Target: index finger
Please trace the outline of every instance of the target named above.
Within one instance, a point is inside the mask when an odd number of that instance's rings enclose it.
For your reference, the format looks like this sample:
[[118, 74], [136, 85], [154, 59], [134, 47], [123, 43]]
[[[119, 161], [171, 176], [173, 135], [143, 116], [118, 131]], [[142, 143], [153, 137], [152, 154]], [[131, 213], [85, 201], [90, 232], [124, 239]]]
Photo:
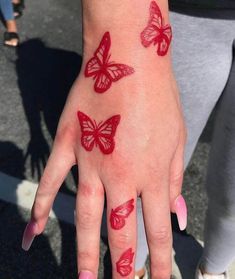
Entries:
[[52, 151], [42, 177], [39, 184], [35, 197], [33, 206], [31, 212], [31, 219], [27, 225], [24, 232], [22, 243], [22, 248], [27, 251], [30, 247], [32, 243], [35, 236], [41, 234], [45, 227], [51, 209], [56, 195], [59, 189], [65, 178], [75, 161], [74, 154], [68, 153], [66, 149], [61, 146], [55, 144]]

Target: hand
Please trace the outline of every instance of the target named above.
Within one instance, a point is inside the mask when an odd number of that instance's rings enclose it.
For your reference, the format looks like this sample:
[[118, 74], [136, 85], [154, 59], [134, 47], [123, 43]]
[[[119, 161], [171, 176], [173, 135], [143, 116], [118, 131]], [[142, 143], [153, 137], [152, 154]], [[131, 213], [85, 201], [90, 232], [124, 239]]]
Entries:
[[[99, 259], [99, 248], [100, 230], [105, 194], [107, 201], [108, 235], [112, 261], [113, 273], [113, 278], [121, 278], [125, 276], [134, 277], [134, 259], [136, 252], [136, 202], [137, 196], [141, 196], [147, 238], [150, 252], [151, 268], [151, 278], [170, 278], [171, 270], [171, 259], [172, 239], [170, 213], [176, 211], [181, 229], [186, 227], [186, 209], [184, 201], [180, 194], [183, 174], [183, 156], [186, 134], [179, 99], [177, 87], [173, 76], [169, 57], [159, 58], [153, 52], [140, 51], [138, 56], [128, 54], [136, 53], [136, 49], [130, 45], [120, 53], [120, 45], [123, 45], [118, 34], [112, 37], [112, 59], [117, 60], [133, 67], [134, 73], [130, 70], [129, 74], [113, 84], [105, 91], [99, 92], [92, 79], [84, 75], [90, 60], [101, 40], [93, 36], [89, 38], [85, 36], [84, 59], [81, 74], [76, 81], [72, 89], [61, 117], [52, 152], [39, 185], [32, 210], [31, 220], [24, 233], [23, 248], [28, 250], [34, 237], [43, 232], [55, 197], [61, 185], [72, 165], [79, 164], [79, 183], [76, 207], [77, 239], [78, 253], [77, 257], [79, 278], [97, 278]], [[109, 142], [101, 143], [100, 138], [102, 128], [98, 125], [102, 120], [105, 125], [104, 131], [109, 137]], [[86, 124], [93, 133], [85, 139]], [[135, 41], [135, 34], [129, 34], [129, 42]]]

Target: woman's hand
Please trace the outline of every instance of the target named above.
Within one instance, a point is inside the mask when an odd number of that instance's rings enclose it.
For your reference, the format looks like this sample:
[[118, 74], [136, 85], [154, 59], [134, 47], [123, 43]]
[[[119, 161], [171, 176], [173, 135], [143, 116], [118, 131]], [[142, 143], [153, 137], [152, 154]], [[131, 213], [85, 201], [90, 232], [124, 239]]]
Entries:
[[[141, 196], [147, 238], [150, 252], [151, 268], [151, 278], [170, 278], [171, 270], [171, 259], [172, 239], [170, 213], [176, 211], [181, 229], [186, 227], [186, 210], [184, 201], [180, 195], [183, 175], [183, 154], [186, 135], [177, 88], [172, 72], [169, 54], [164, 57], [159, 57], [154, 50], [146, 49], [140, 45], [136, 46], [139, 41], [138, 33], [126, 32], [118, 33], [110, 32], [110, 46], [107, 37], [107, 32], [97, 31], [95, 36], [87, 35], [90, 24], [85, 21], [84, 48], [84, 63], [80, 74], [72, 88], [60, 120], [52, 151], [39, 185], [32, 210], [31, 220], [24, 233], [23, 248], [28, 250], [35, 235], [43, 232], [55, 197], [70, 168], [77, 163], [79, 167], [79, 180], [76, 209], [77, 242], [78, 252], [77, 257], [79, 278], [97, 278], [99, 261], [99, 251], [100, 229], [105, 196], [107, 201], [108, 238], [111, 252], [113, 272], [113, 278], [134, 278], [134, 260], [136, 253], [136, 206], [137, 196]], [[94, 86], [98, 74], [89, 76], [89, 63], [96, 63], [92, 59], [108, 49], [110, 60], [130, 67], [126, 75], [115, 81], [105, 90], [98, 82]], [[128, 34], [128, 41], [121, 38]], [[148, 5], [144, 8], [148, 13]], [[98, 48], [102, 49], [97, 55]]]

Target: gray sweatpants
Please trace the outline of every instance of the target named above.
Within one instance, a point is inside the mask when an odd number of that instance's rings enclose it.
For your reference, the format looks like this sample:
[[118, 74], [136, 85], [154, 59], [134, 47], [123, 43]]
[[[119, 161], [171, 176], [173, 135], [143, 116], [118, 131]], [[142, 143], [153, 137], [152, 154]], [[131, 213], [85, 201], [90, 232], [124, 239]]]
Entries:
[[[221, 96], [216, 122], [209, 162], [206, 186], [209, 200], [209, 206], [206, 219], [205, 242], [205, 247], [202, 259], [202, 263], [208, 272], [215, 273], [223, 273], [235, 257], [235, 63], [233, 63], [233, 48], [235, 52], [235, 11], [221, 11], [215, 12], [204, 12], [205, 17], [201, 17], [202, 12], [188, 15], [175, 12], [171, 12], [171, 21], [174, 37], [172, 45], [174, 70], [180, 90], [182, 104], [188, 132], [188, 139], [185, 152], [185, 168], [188, 163], [203, 129], [217, 101]], [[136, 261], [136, 269], [143, 268], [148, 252], [142, 218], [140, 201], [138, 207], [138, 249]]]

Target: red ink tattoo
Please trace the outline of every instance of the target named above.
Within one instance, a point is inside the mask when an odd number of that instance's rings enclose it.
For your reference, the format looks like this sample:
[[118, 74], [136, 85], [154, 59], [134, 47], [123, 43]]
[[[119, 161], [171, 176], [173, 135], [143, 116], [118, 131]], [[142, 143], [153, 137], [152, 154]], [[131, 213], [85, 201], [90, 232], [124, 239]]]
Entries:
[[141, 36], [141, 43], [142, 43], [144, 47], [149, 47], [152, 43], [157, 46], [157, 53], [159, 56], [163, 56], [167, 54], [168, 49], [171, 42], [172, 36], [172, 30], [170, 25], [168, 24], [164, 25], [164, 19], [160, 10], [160, 9], [155, 1], [152, 1], [150, 5], [150, 16], [147, 27], [144, 29], [140, 36]]
[[134, 252], [132, 252], [132, 248], [130, 248], [122, 254], [120, 258], [116, 264], [117, 271], [120, 275], [124, 277], [124, 276], [128, 276], [132, 271], [132, 269], [131, 265], [133, 261], [134, 256]]
[[111, 40], [109, 32], [106, 32], [104, 35], [98, 48], [95, 52], [93, 57], [87, 62], [85, 70], [85, 77], [91, 77], [95, 80], [94, 89], [97, 93], [103, 93], [108, 90], [111, 86], [112, 82], [116, 82], [123, 77], [134, 73], [134, 69], [131, 67], [124, 64], [120, 64], [113, 62], [109, 62], [110, 56], [109, 52], [111, 45]]
[[125, 225], [125, 220], [130, 214], [133, 211], [134, 207], [134, 199], [132, 199], [128, 201], [114, 209], [111, 210], [110, 219], [111, 227], [116, 230], [118, 230], [124, 227]]
[[91, 151], [95, 145], [99, 147], [102, 153], [107, 154], [109, 154], [113, 152], [115, 145], [114, 137], [116, 132], [117, 127], [120, 121], [120, 115], [116, 115], [110, 118], [104, 122], [100, 122], [98, 125], [95, 120], [93, 121], [85, 114], [79, 111], [78, 110], [77, 115], [80, 123], [82, 135], [81, 136], [81, 143], [84, 148], [88, 151]]

